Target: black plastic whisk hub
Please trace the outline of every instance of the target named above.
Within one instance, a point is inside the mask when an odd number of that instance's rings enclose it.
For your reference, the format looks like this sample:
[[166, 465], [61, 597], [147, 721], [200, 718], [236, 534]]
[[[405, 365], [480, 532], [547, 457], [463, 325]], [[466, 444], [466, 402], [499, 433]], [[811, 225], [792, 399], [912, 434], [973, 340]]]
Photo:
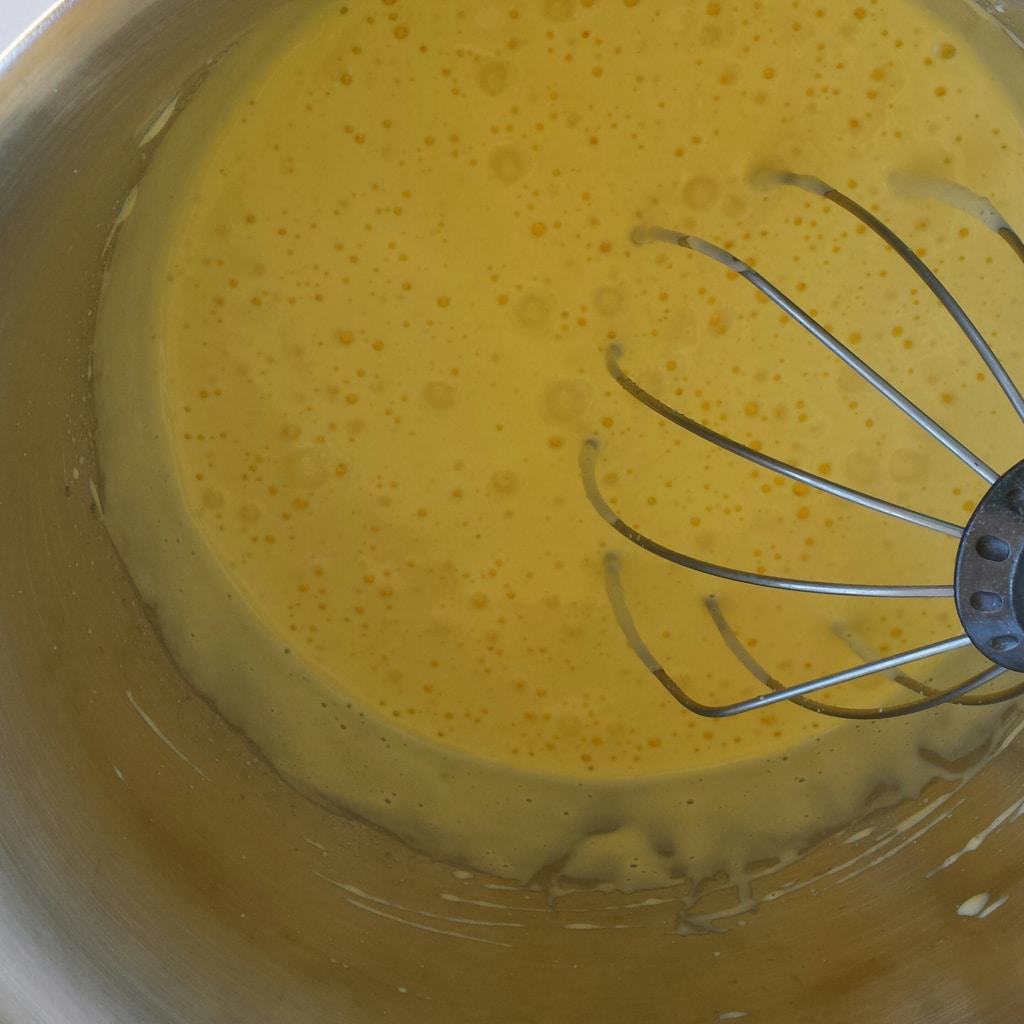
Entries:
[[973, 644], [992, 661], [1010, 670], [1024, 671], [1024, 462], [1020, 462], [997, 480], [981, 501], [969, 521], [958, 549], [954, 577], [954, 596], [959, 617]]

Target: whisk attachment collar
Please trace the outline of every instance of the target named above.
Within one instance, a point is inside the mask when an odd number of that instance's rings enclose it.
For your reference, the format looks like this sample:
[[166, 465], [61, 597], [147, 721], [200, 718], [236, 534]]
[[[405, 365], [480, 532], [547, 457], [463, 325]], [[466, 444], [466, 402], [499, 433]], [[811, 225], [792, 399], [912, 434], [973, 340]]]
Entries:
[[975, 646], [994, 662], [1014, 671], [1024, 671], [1024, 461], [1002, 476], [982, 499], [967, 525], [957, 553], [954, 581], [957, 612], [964, 627]]

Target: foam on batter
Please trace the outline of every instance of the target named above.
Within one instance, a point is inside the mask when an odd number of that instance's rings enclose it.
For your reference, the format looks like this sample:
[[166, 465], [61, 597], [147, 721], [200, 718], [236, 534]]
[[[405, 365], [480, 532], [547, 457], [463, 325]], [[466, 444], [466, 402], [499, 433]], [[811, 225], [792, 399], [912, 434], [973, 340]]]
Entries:
[[[588, 505], [575, 463], [586, 438], [601, 436], [600, 485], [618, 514], [668, 544], [760, 572], [860, 582], [949, 583], [956, 542], [839, 502], [712, 449], [633, 402], [607, 375], [604, 350], [618, 343], [627, 372], [668, 403], [752, 446], [898, 502], [963, 523], [985, 485], [732, 274], [691, 252], [630, 242], [638, 222], [693, 232], [726, 247], [778, 281], [862, 356], [999, 467], [1018, 460], [1011, 413], [968, 345], [912, 275], [859, 225], [816, 195], [765, 186], [765, 166], [816, 176], [850, 191], [903, 232], [951, 285], [1020, 380], [1024, 359], [1009, 326], [1020, 319], [1020, 268], [994, 235], [934, 192], [899, 198], [888, 184], [895, 173], [963, 182], [1022, 223], [1017, 171], [1024, 153], [1015, 107], [972, 42], [998, 48], [995, 29], [978, 18], [953, 23], [904, 0], [851, 4], [575, 0], [421, 5], [391, 1], [326, 5], [297, 24], [260, 31], [222, 64], [166, 135], [118, 240], [102, 309], [95, 361], [107, 524], [176, 661], [293, 783], [446, 859], [523, 880], [556, 863], [564, 876], [633, 889], [794, 855], [811, 836], [848, 821], [879, 789], [910, 796], [935, 774], [934, 756], [956, 760], [991, 735], [999, 712], [952, 708], [892, 724], [844, 724], [785, 705], [715, 723], [687, 715], [658, 687], [626, 645], [603, 590], [602, 556], [616, 548], [638, 625], [659, 659], [706, 702], [732, 701], [759, 691], [715, 630], [704, 601], [711, 592], [755, 657], [787, 683], [857, 662], [850, 645], [886, 654], [960, 632], [951, 602], [860, 600], [753, 592], [678, 569], [625, 545]], [[890, 679], [850, 684], [835, 699], [875, 703], [901, 695]], [[920, 667], [920, 676], [948, 682], [977, 667], [970, 653]]]

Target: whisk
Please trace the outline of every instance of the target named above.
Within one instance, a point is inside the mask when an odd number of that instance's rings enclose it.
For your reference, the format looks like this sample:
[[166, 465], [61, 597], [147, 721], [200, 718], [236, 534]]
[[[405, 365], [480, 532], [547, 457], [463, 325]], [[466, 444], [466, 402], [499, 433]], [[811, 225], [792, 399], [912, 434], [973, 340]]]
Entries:
[[[763, 668], [729, 625], [715, 596], [705, 599], [706, 610], [729, 650], [766, 691], [748, 699], [718, 706], [698, 702], [660, 663], [636, 627], [621, 580], [618, 555], [610, 552], [605, 558], [606, 588], [616, 619], [631, 649], [677, 703], [696, 714], [718, 718], [732, 716], [788, 700], [816, 713], [848, 719], [890, 719], [949, 703], [974, 706], [998, 704], [1024, 694], [1024, 683], [974, 694], [1009, 671], [1024, 672], [1024, 461], [1001, 475], [857, 355], [763, 275], [725, 249], [694, 236], [662, 228], [636, 228], [632, 239], [636, 244], [663, 243], [683, 247], [720, 264], [744, 279], [933, 438], [984, 480], [989, 487], [964, 528], [843, 485], [770, 456], [714, 430], [649, 393], [622, 368], [623, 349], [615, 343], [606, 351], [607, 370], [620, 387], [657, 415], [721, 449], [779, 475], [860, 506], [959, 540], [951, 582], [932, 585], [882, 585], [819, 581], [773, 576], [709, 562], [660, 543], [627, 523], [609, 505], [599, 489], [596, 470], [599, 440], [589, 439], [579, 458], [586, 494], [596, 511], [629, 542], [671, 563], [713, 577], [755, 586], [813, 594], [883, 598], [954, 598], [963, 633], [883, 658], [868, 656], [852, 667], [793, 685], [783, 685]], [[1024, 420], [1024, 397], [972, 320], [930, 268], [892, 229], [852, 198], [815, 177], [786, 173], [772, 176], [774, 184], [794, 187], [829, 201], [852, 215], [892, 248], [931, 291], [975, 349], [1019, 416]], [[917, 696], [902, 704], [849, 708], [813, 699], [813, 694], [878, 673], [895, 673], [894, 680]], [[903, 672], [904, 666], [970, 646], [987, 658], [989, 666], [955, 686], [939, 690]], [[1024, 242], [991, 203], [957, 186], [944, 186], [943, 194], [992, 229], [1024, 260]]]

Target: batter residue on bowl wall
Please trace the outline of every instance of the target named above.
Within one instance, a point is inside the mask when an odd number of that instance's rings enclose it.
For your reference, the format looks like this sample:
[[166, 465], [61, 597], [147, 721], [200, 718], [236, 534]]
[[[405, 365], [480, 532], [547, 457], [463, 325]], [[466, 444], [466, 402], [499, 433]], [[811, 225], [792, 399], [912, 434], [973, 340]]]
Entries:
[[[963, 521], [983, 485], [830, 356], [719, 268], [686, 253], [629, 243], [638, 221], [694, 231], [730, 247], [779, 279], [847, 342], [998, 466], [1014, 461], [1006, 408], [969, 347], [907, 271], [840, 211], [796, 190], [756, 190], [750, 180], [765, 165], [817, 175], [855, 193], [912, 239], [984, 327], [1013, 372], [1024, 369], [1012, 336], [1019, 270], [990, 231], [935, 198], [900, 199], [888, 185], [894, 172], [959, 181], [996, 199], [1010, 219], [1024, 215], [1016, 184], [1024, 150], [1014, 105], [979, 54], [998, 34], [978, 16], [941, 17], [902, 0], [858, 4], [564, 0], [423, 4], [378, 2], [326, 5], [297, 24], [259, 31], [224, 61], [166, 133], [118, 239], [102, 308], [95, 363], [106, 522], [181, 669], [297, 786], [383, 826], [437, 857], [525, 881], [552, 864], [562, 875], [632, 890], [794, 855], [811, 836], [849, 821], [873, 794], [914, 795], [935, 773], [933, 754], [955, 760], [990, 737], [1000, 713], [954, 708], [890, 724], [842, 724], [786, 706], [714, 724], [686, 715], [652, 682], [626, 646], [603, 593], [601, 557], [617, 540], [586, 502], [575, 461], [586, 437], [602, 436], [601, 484], [621, 514], [667, 542], [761, 571], [868, 582], [938, 583], [951, 578], [954, 542], [805, 491], [683, 435], [626, 397], [606, 375], [603, 351], [615, 340], [632, 375], [669, 402], [778, 456], [938, 515]], [[723, 585], [714, 591], [737, 630], [778, 678], [794, 681], [856, 661], [841, 633], [888, 653], [959, 632], [951, 602], [784, 597]], [[706, 615], [708, 581], [634, 551], [623, 551], [624, 577], [642, 629], [662, 659], [708, 701], [756, 693]], [[920, 669], [947, 680], [971, 670], [969, 655]], [[843, 698], [891, 699], [892, 681], [873, 680]]]

